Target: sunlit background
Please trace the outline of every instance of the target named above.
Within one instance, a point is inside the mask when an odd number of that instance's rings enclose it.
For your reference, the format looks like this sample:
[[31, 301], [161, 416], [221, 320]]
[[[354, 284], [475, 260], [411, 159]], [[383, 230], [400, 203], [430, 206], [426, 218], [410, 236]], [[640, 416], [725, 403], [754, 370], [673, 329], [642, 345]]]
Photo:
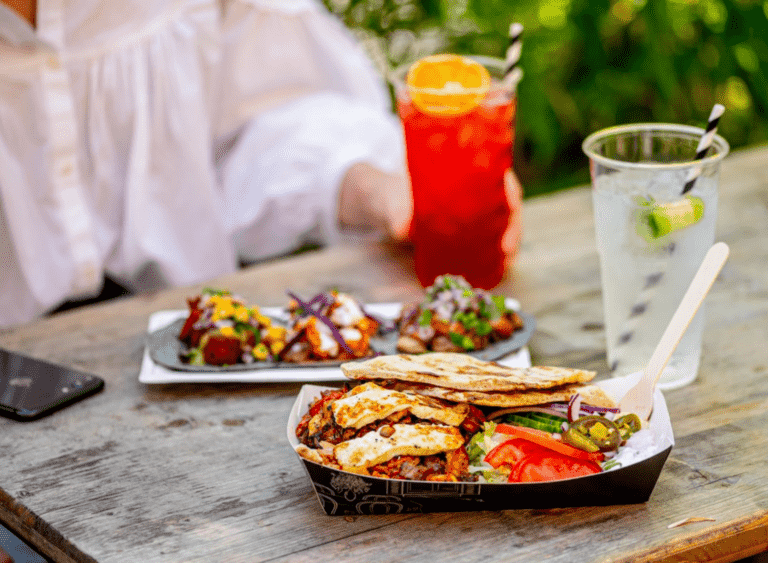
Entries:
[[327, 6], [361, 37], [383, 70], [439, 51], [504, 57], [510, 23], [516, 20], [525, 26], [521, 65], [525, 73], [519, 92], [515, 167], [524, 184], [526, 197], [588, 182], [588, 164], [579, 146], [586, 135], [605, 126], [641, 121], [672, 122], [704, 126], [713, 103], [720, 102], [728, 108], [718, 130], [736, 149], [768, 141], [768, 0], [324, 0]]

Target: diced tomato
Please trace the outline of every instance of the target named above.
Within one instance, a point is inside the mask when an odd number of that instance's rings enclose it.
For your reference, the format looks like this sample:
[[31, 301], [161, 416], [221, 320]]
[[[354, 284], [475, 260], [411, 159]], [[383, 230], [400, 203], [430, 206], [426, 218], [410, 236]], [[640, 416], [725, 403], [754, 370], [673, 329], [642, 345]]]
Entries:
[[481, 429], [486, 419], [482, 411], [473, 405], [468, 405], [469, 409], [468, 413], [464, 420], [461, 424], [461, 428], [468, 434], [474, 434]]
[[558, 480], [579, 477], [598, 473], [602, 471], [601, 467], [593, 461], [577, 459], [543, 448], [539, 448], [539, 452], [532, 453], [516, 465], [508, 478], [509, 482], [534, 482]]
[[230, 365], [238, 363], [241, 353], [241, 343], [238, 338], [219, 335], [213, 335], [207, 341], [202, 350], [205, 363], [213, 365]]
[[331, 401], [335, 400], [342, 397], [346, 393], [346, 389], [339, 389], [331, 391], [324, 394], [310, 407], [309, 412], [310, 415], [313, 416], [320, 412], [324, 405]]
[[602, 461], [604, 457], [603, 453], [599, 452], [590, 453], [572, 446], [554, 438], [547, 432], [536, 429], [505, 424], [498, 424], [495, 430], [496, 432], [524, 439], [564, 455], [577, 459], [598, 462]]

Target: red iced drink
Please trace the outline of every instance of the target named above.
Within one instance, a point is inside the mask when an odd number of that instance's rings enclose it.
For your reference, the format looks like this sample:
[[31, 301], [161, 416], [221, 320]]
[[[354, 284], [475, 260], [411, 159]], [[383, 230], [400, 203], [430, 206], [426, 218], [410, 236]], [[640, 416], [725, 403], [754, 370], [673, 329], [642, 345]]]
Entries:
[[425, 287], [432, 284], [436, 276], [443, 274], [461, 275], [474, 287], [490, 289], [498, 285], [505, 274], [505, 254], [502, 249], [502, 239], [510, 218], [510, 207], [505, 191], [504, 172], [511, 168], [516, 98], [507, 91], [493, 85], [487, 96], [470, 111], [457, 115], [442, 115], [424, 112], [416, 106], [404, 88], [398, 94], [397, 103], [405, 134], [408, 164], [412, 185], [414, 201], [413, 233], [416, 271], [420, 283]]

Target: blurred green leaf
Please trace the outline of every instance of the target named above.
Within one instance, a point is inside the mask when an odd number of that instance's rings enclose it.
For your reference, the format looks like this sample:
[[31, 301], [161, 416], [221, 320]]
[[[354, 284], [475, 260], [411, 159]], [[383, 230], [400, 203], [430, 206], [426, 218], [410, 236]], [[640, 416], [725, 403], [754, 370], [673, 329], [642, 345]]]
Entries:
[[718, 129], [734, 148], [768, 142], [768, 0], [517, 0], [513, 4], [507, 0], [323, 0], [350, 28], [371, 39], [391, 68], [422, 55], [441, 51], [504, 57], [511, 21], [524, 24], [523, 47], [520, 65], [525, 74], [518, 91], [515, 166], [528, 196], [588, 181], [588, 163], [580, 148], [581, 141], [594, 130], [618, 124], [642, 121], [666, 121], [704, 126], [713, 103], [723, 103], [727, 109]]

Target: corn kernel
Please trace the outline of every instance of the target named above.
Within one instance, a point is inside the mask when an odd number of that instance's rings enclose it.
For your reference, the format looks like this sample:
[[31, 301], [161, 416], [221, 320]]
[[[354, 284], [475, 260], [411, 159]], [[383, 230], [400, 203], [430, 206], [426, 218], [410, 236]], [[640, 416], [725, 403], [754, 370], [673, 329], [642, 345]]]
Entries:
[[252, 354], [256, 360], [265, 360], [269, 355], [269, 351], [264, 343], [258, 343], [252, 350]]
[[266, 337], [268, 340], [277, 341], [284, 339], [287, 331], [284, 327], [274, 326], [270, 326], [267, 331]]
[[244, 323], [248, 322], [249, 318], [250, 318], [248, 309], [243, 307], [236, 307], [234, 310], [234, 319], [239, 322]]
[[589, 435], [594, 438], [602, 440], [608, 436], [608, 428], [604, 425], [598, 422], [590, 427], [589, 431]]

